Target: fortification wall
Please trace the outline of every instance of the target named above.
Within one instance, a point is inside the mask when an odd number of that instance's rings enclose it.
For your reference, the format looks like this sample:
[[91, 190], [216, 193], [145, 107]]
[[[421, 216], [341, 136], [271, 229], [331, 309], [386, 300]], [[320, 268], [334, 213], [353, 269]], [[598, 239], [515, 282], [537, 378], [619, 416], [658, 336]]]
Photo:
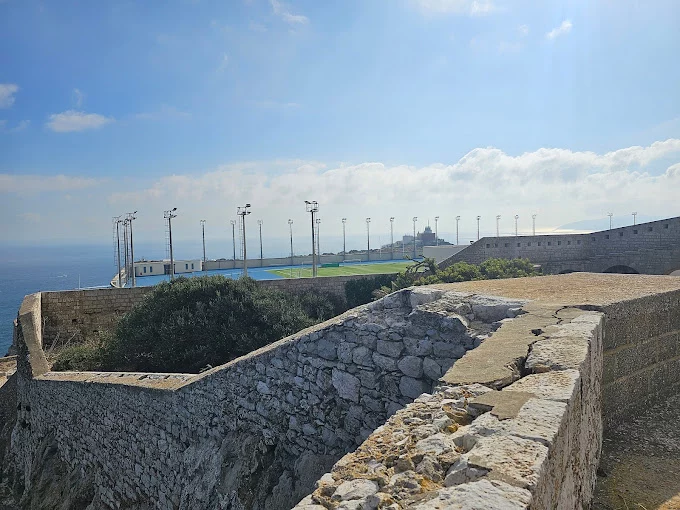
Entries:
[[[402, 260], [403, 254], [401, 250], [395, 250], [393, 255], [390, 250], [382, 250], [382, 252], [371, 252], [370, 258], [366, 252], [331, 255], [321, 255], [319, 258], [320, 263], [340, 263], [346, 260], [359, 262], [378, 261]], [[301, 265], [312, 265], [312, 255], [303, 256], [297, 255], [292, 258], [290, 257], [268, 258], [260, 259], [256, 258], [248, 259], [248, 267], [251, 268], [275, 266]], [[207, 260], [204, 266], [206, 270], [211, 270], [243, 268], [243, 260], [223, 259], [217, 260]], [[422, 256], [422, 247], [418, 247], [417, 256]], [[412, 249], [405, 251], [410, 257], [413, 253]]]
[[[528, 313], [506, 324], [476, 350], [468, 352], [444, 377], [432, 394], [424, 394], [391, 417], [385, 425], [373, 433], [356, 451], [345, 456], [317, 482], [317, 489], [298, 504], [296, 510], [320, 510], [324, 508], [412, 508], [432, 510], [444, 508], [567, 509], [587, 507], [592, 497], [602, 438], [601, 397], [603, 315], [599, 313], [530, 306], [524, 308]], [[501, 356], [488, 357], [501, 350]]]
[[478, 264], [490, 258], [526, 258], [543, 266], [544, 274], [554, 274], [564, 271], [579, 271], [602, 272], [616, 265], [628, 266], [643, 274], [667, 274], [680, 267], [680, 217], [587, 234], [523, 236], [511, 237], [485, 237], [441, 263], [439, 267], [444, 268], [456, 262], [461, 261]]
[[606, 427], [615, 424], [624, 418], [649, 407], [669, 396], [677, 394], [680, 389], [680, 292], [675, 291], [642, 298], [609, 306], [604, 309], [607, 316], [604, 350], [604, 374], [603, 378], [604, 420]]
[[345, 453], [351, 451], [394, 412], [424, 392], [430, 392], [434, 383], [461, 355], [478, 344], [494, 328], [489, 324], [517, 313], [520, 302], [501, 299], [479, 303], [421, 289], [402, 291], [271, 345], [201, 375], [168, 374], [48, 373], [42, 364], [40, 331], [29, 327], [39, 319], [40, 308], [27, 307], [19, 318], [20, 335], [18, 392], [19, 424], [14, 431], [12, 443], [16, 474], [24, 488], [24, 499], [38, 501], [57, 486], [64, 494], [104, 509], [145, 505], [150, 508], [242, 508], [289, 508], [313, 489], [313, 481]]
[[[59, 347], [71, 342], [79, 343], [101, 332], [112, 329], [123, 314], [128, 312], [132, 307], [143, 299], [145, 295], [152, 291], [154, 287], [139, 287], [135, 288], [114, 288], [49, 292], [42, 292], [42, 314], [41, 321], [46, 350], [50, 349], [55, 342]], [[302, 292], [312, 289], [330, 293], [345, 300], [345, 284], [349, 281], [364, 279], [368, 277], [361, 275], [312, 278], [298, 278], [256, 281], [259, 285], [287, 292]]]

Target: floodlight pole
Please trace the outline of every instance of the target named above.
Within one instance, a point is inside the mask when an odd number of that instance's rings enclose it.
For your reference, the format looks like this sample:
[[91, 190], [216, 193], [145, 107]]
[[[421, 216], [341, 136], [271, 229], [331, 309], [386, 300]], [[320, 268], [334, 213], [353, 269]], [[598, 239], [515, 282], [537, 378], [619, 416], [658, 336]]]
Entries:
[[536, 236], [536, 220], [537, 214], [532, 214], [533, 232], [533, 236]]
[[202, 270], [205, 271], [206, 269], [206, 257], [205, 236], [205, 227], [206, 219], [201, 219], [200, 222], [202, 229], [202, 234], [203, 254], [203, 266]]
[[371, 218], [367, 216], [366, 220], [367, 234], [367, 261], [370, 261], [370, 224]]
[[127, 287], [129, 280], [129, 268], [128, 245], [128, 222], [127, 218], [123, 219], [124, 235], [124, 266], [126, 271], [126, 275], [125, 279]]
[[480, 237], [480, 221], [481, 217], [479, 214], [477, 217], [477, 241], [479, 241]]
[[611, 230], [613, 226], [613, 222], [612, 220], [613, 214], [614, 213], [610, 212], [606, 214], [609, 216], [609, 221], [610, 225], [609, 226], [609, 230]]
[[175, 275], [174, 264], [173, 248], [172, 241], [172, 237], [171, 220], [178, 215], [172, 213], [178, 209], [176, 207], [170, 210], [164, 211], [164, 217], [168, 222], [169, 241], [170, 261], [170, 276], [172, 281]]
[[130, 249], [131, 255], [132, 277], [132, 287], [135, 287], [136, 283], [136, 279], [134, 263], [133, 231], [132, 224], [136, 217], [137, 210], [132, 213], [128, 213], [127, 218], [129, 222], [130, 228]]
[[499, 222], [501, 218], [501, 215], [496, 215], [496, 231], [497, 237], [500, 237], [499, 228]]
[[263, 265], [263, 254], [262, 233], [262, 226], [263, 222], [260, 218], [257, 222], [259, 227], [260, 248], [260, 254], [261, 268]]
[[233, 258], [234, 263], [233, 265], [235, 269], [236, 252], [235, 249], [235, 227], [236, 221], [234, 220], [230, 220], [230, 221], [232, 228], [233, 251]]
[[291, 266], [294, 265], [294, 261], [293, 240], [293, 233], [292, 229], [293, 221], [292, 219], [288, 219], [289, 228], [290, 232], [290, 248], [291, 262]]
[[515, 219], [515, 226], [516, 238], [518, 235], [518, 221], [519, 215], [516, 214], [514, 217]]
[[346, 259], [346, 223], [347, 219], [342, 217], [343, 240], [343, 259]]
[[436, 244], [434, 245], [438, 246], [439, 239], [438, 236], [438, 224], [439, 216], [435, 216], [435, 240]]
[[321, 219], [317, 217], [315, 221], [316, 225], [317, 233], [316, 231], [317, 252], [319, 263], [320, 264], [321, 264], [321, 260], [320, 239], [320, 227]]
[[319, 210], [317, 201], [305, 201], [306, 207], [306, 212], [309, 212], [311, 215], [312, 239], [312, 276], [317, 278], [317, 262], [316, 257], [315, 234], [315, 215]]
[[394, 258], [394, 242], [393, 229], [394, 217], [390, 217], [390, 230], [391, 238], [390, 236], [391, 242], [391, 260], [395, 259]]
[[634, 220], [634, 224], [632, 225], [636, 225], [636, 220], [637, 212], [632, 212], [632, 213]]
[[459, 222], [461, 217], [459, 215], [455, 217], [456, 221], [456, 245], [460, 244], [459, 243]]
[[121, 271], [120, 248], [120, 243], [119, 226], [122, 220], [120, 216], [114, 218], [116, 221], [116, 227], [117, 249], [117, 257], [118, 279], [118, 288], [121, 288], [122, 284], [121, 275]]
[[241, 217], [243, 237], [242, 239], [243, 243], [243, 276], [248, 278], [247, 258], [246, 235], [246, 224], [245, 219], [246, 215], [251, 214], [250, 208], [252, 204], [246, 204], [242, 207], [237, 207], [237, 214]]
[[417, 217], [413, 216], [413, 248], [414, 260], [417, 256], [417, 252], [416, 237], [416, 227]]

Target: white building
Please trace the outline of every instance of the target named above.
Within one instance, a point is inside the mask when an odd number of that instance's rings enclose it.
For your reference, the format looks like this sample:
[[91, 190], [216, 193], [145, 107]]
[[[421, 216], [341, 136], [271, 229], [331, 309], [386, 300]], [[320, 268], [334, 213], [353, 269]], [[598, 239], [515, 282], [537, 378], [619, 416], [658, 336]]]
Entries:
[[[134, 262], [135, 276], [138, 277], [170, 274], [170, 260], [166, 259], [167, 260], [159, 260], [149, 261], [143, 260]], [[174, 260], [174, 274], [190, 273], [198, 271], [202, 271], [202, 259], [194, 259], [192, 260]]]

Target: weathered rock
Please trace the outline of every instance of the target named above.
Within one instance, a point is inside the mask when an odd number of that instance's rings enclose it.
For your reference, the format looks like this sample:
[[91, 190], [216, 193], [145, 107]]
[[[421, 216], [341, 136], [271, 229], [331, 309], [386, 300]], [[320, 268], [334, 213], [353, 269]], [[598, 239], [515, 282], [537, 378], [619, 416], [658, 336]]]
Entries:
[[402, 395], [406, 397], [412, 398], [416, 398], [421, 394], [426, 392], [430, 389], [428, 384], [424, 381], [412, 378], [413, 377], [403, 376], [400, 380], [399, 388]]
[[361, 479], [354, 479], [356, 480], [347, 481], [338, 486], [335, 492], [332, 496], [334, 500], [343, 501], [356, 500], [368, 497], [378, 492], [378, 486], [374, 481]]
[[423, 361], [421, 358], [413, 356], [405, 356], [396, 363], [400, 371], [409, 377], [418, 378], [422, 377], [423, 373]]
[[359, 389], [361, 385], [360, 380], [356, 377], [346, 372], [340, 370], [334, 369], [332, 371], [332, 384], [340, 397], [355, 402], [359, 402]]

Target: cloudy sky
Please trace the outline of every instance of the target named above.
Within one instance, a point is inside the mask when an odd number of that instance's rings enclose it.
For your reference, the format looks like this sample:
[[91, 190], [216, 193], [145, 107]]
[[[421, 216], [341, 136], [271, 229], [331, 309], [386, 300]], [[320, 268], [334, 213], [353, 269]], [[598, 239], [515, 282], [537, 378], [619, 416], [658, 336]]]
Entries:
[[450, 238], [459, 214], [461, 231], [473, 235], [480, 214], [482, 233], [495, 233], [495, 215], [501, 214], [501, 232], [514, 232], [514, 214], [520, 214], [520, 231], [530, 232], [534, 212], [539, 232], [582, 220], [599, 220], [607, 226], [606, 212], [613, 212], [616, 224], [630, 223], [632, 210], [648, 218], [680, 215], [680, 4], [676, 1], [581, 0], [577, 1], [483, 0], [244, 0], [222, 1], [194, 0], [93, 2], [69, 0], [0, 0], [0, 197], [3, 239], [26, 243], [111, 242], [111, 216], [138, 209], [136, 239], [163, 244], [163, 209], [179, 208], [172, 233], [179, 239], [197, 238], [203, 218], [208, 239], [226, 238], [238, 204], [252, 203], [251, 225], [262, 218], [268, 237], [286, 237], [290, 217], [302, 238], [308, 232], [303, 200], [318, 200], [324, 233], [339, 237], [344, 216], [351, 236], [365, 233], [365, 217], [372, 217], [371, 233], [385, 241], [392, 215], [398, 235], [412, 230], [412, 217], [417, 215], [419, 229], [439, 215], [439, 231]]

